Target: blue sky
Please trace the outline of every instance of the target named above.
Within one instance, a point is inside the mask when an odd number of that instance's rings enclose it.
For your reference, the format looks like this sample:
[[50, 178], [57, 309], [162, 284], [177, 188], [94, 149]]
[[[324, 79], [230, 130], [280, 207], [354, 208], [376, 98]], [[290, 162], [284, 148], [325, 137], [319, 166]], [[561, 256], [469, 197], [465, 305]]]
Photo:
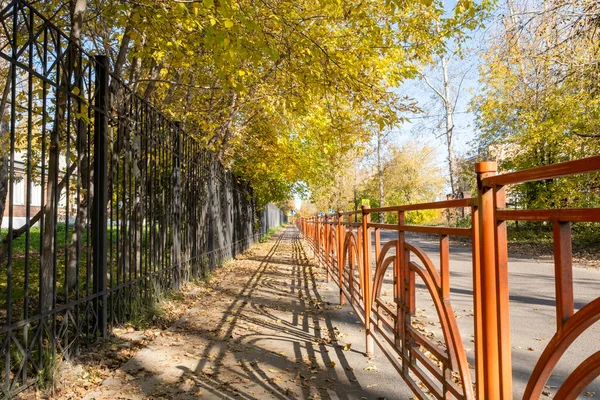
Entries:
[[[447, 169], [447, 152], [444, 138], [435, 136], [443, 132], [439, 129], [435, 129], [438, 123], [443, 120], [443, 109], [430, 88], [423, 82], [419, 80], [409, 80], [395, 90], [403, 96], [408, 96], [417, 101], [423, 112], [419, 114], [412, 114], [403, 115], [410, 120], [390, 130], [387, 134], [388, 142], [400, 146], [408, 142], [414, 142], [421, 145], [427, 145], [434, 148], [436, 152], [436, 163], [445, 173]], [[479, 86], [479, 74], [480, 56], [484, 49], [486, 41], [489, 37], [489, 28], [483, 28], [472, 32], [471, 37], [465, 44], [467, 56], [463, 59], [454, 59], [449, 62], [450, 73], [458, 76], [466, 74], [462, 84], [456, 108], [455, 119], [454, 141], [453, 148], [457, 156], [464, 155], [470, 148], [469, 143], [475, 139], [476, 133], [474, 122], [474, 114], [470, 111], [470, 103]], [[428, 77], [434, 84], [441, 81], [441, 69], [434, 66], [426, 70]], [[456, 0], [446, 2], [447, 9], [452, 10], [456, 2]], [[296, 195], [295, 200], [297, 209], [301, 206], [301, 201]], [[457, 86], [459, 79], [452, 79], [453, 83]], [[493, 19], [487, 23], [488, 27], [493, 25]]]
[[[453, 85], [457, 87], [462, 76], [464, 75], [455, 112], [454, 149], [456, 156], [465, 154], [470, 148], [469, 143], [475, 139], [476, 133], [474, 122], [474, 114], [470, 111], [470, 105], [473, 95], [477, 93], [479, 86], [479, 76], [480, 56], [484, 48], [486, 39], [489, 34], [487, 29], [481, 29], [472, 33], [472, 38], [466, 43], [467, 55], [464, 59], [450, 59], [449, 68]], [[445, 139], [441, 137], [437, 138], [443, 131], [437, 125], [443, 121], [443, 108], [431, 89], [422, 80], [410, 80], [396, 90], [400, 93], [409, 96], [415, 99], [423, 110], [422, 114], [404, 115], [411, 120], [390, 131], [389, 136], [390, 142], [400, 146], [405, 143], [411, 141], [436, 148], [438, 166], [445, 166], [447, 154]], [[427, 69], [427, 77], [435, 84], [441, 82], [441, 68], [433, 66]]]

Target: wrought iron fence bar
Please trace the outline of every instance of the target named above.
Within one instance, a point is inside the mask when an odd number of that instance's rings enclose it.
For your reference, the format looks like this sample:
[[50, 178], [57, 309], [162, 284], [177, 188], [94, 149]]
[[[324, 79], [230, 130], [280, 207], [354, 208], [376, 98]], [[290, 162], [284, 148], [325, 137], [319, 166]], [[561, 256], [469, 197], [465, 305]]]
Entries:
[[[107, 139], [108, 123], [107, 119], [109, 79], [107, 72], [109, 68], [109, 59], [105, 56], [96, 56], [96, 80], [95, 84], [96, 88], [95, 102], [97, 110], [94, 117], [94, 164], [93, 168], [94, 178], [94, 191], [92, 217], [92, 232], [93, 274], [94, 292], [99, 293], [104, 291], [106, 287], [107, 266], [106, 247], [107, 218], [106, 214], [107, 194], [107, 162], [108, 146]], [[107, 337], [107, 299], [105, 295], [97, 301], [95, 306], [99, 316], [99, 330], [102, 337]]]

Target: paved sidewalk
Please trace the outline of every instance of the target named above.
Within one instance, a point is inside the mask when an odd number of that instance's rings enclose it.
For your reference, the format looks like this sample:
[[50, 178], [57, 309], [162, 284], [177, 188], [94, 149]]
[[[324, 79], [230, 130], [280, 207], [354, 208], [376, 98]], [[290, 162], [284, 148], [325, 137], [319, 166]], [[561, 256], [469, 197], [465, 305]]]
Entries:
[[87, 395], [86, 399], [193, 399], [197, 398], [246, 399], [411, 399], [412, 393], [379, 350], [371, 360], [364, 356], [364, 333], [349, 306], [338, 307], [338, 290], [334, 283], [326, 283], [324, 271], [310, 262], [295, 227], [289, 226], [269, 241], [258, 245], [216, 271], [213, 289], [201, 296], [198, 304], [164, 334], [157, 338], [124, 365], [98, 389]]

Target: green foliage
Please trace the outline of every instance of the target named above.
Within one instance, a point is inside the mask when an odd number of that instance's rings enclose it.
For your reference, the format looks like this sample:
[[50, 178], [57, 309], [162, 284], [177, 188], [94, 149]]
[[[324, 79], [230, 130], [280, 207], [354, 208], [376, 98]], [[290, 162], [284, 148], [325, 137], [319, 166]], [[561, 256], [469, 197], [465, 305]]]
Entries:
[[[552, 246], [554, 242], [552, 224], [548, 222], [522, 222], [508, 221], [507, 237], [510, 243], [540, 244], [545, 245]], [[600, 231], [597, 223], [574, 223], [572, 226], [572, 236], [573, 246], [577, 248], [582, 247], [595, 248], [600, 244]]]
[[[482, 91], [474, 100], [474, 108], [477, 114], [477, 127], [481, 130], [479, 154], [484, 157], [498, 160], [501, 171], [521, 170], [600, 154], [600, 93], [598, 89], [598, 70], [589, 66], [598, 64], [597, 47], [600, 39], [582, 26], [592, 29], [598, 23], [586, 17], [590, 10], [578, 10], [583, 17], [575, 23], [570, 18], [579, 6], [551, 0], [544, 12], [534, 13], [534, 17], [513, 15], [513, 23], [523, 22], [518, 34], [513, 27], [499, 33], [485, 57], [481, 71]], [[522, 206], [528, 208], [589, 207], [599, 205], [600, 174], [524, 184], [511, 189], [513, 198]], [[568, 29], [574, 33], [567, 38], [560, 37], [560, 32]]]
[[431, 210], [419, 210], [407, 212], [405, 216], [405, 220], [407, 224], [420, 225], [428, 225], [439, 224], [442, 219], [442, 210], [436, 209]]
[[[111, 55], [113, 65], [135, 90], [158, 105], [164, 112], [183, 122], [185, 129], [207, 148], [213, 150], [227, 166], [252, 183], [260, 204], [285, 199], [302, 187], [315, 188], [339, 173], [343, 159], [370, 140], [373, 125], [382, 128], [400, 123], [399, 113], [410, 108], [412, 104], [391, 88], [415, 76], [419, 67], [444, 50], [444, 39], [477, 26], [489, 7], [489, 1], [460, 0], [453, 11], [445, 10], [442, 0], [409, 2], [393, 0], [382, 1], [341, 2], [337, 0], [258, 2], [248, 0], [176, 2], [147, 0], [134, 2], [89, 0], [83, 28], [84, 46], [98, 53]], [[47, 1], [38, 6], [67, 31], [71, 26], [69, 9], [60, 2]], [[124, 57], [118, 58], [121, 49]]]
[[[435, 157], [434, 150], [427, 146], [421, 147], [413, 143], [409, 143], [400, 148], [392, 147], [390, 160], [383, 165], [383, 177], [385, 192], [385, 204], [394, 205], [413, 204], [434, 201], [441, 195], [444, 183], [444, 179], [441, 171], [435, 164]], [[376, 176], [366, 186], [371, 193], [378, 193], [378, 180]]]
[[[442, 193], [444, 185], [444, 178], [441, 171], [435, 164], [435, 155], [433, 149], [427, 146], [420, 146], [413, 143], [409, 143], [401, 147], [390, 146], [390, 152], [389, 159], [382, 164], [384, 193], [384, 206], [412, 204], [428, 202], [438, 200]], [[346, 210], [360, 208], [360, 199], [368, 199], [371, 208], [380, 207], [379, 188], [379, 175], [372, 172], [372, 167], [367, 175], [362, 179], [356, 189], [356, 205], [352, 196], [345, 196], [350, 201], [343, 207], [337, 208]], [[441, 219], [441, 214], [435, 210], [410, 212], [406, 214], [406, 222], [417, 224], [432, 223]], [[319, 198], [315, 195], [319, 192], [313, 194], [313, 199], [318, 205], [320, 211], [325, 211], [329, 209], [336, 209], [336, 204], [328, 203], [332, 198], [325, 193], [325, 197]], [[397, 213], [386, 213], [383, 217], [385, 222], [397, 223]], [[375, 215], [372, 220], [379, 220], [379, 216]], [[346, 190], [353, 190], [349, 186]]]
[[267, 242], [270, 238], [272, 236], [283, 228], [283, 225], [279, 226], [270, 228], [267, 232], [267, 233], [262, 236], [260, 240], [261, 243]]
[[41, 355], [42, 364], [37, 376], [37, 386], [43, 391], [54, 387], [59, 376], [61, 362], [61, 358], [57, 355], [55, 350], [50, 347], [46, 342], [41, 348], [42, 356]]
[[[64, 249], [66, 243], [70, 243], [73, 227], [69, 226], [69, 230], [67, 234], [67, 226], [63, 223], [59, 223], [56, 227], [57, 248]], [[40, 228], [36, 226], [29, 229], [29, 249], [40, 249], [41, 242], [40, 239]], [[26, 245], [27, 235], [24, 234], [13, 240], [12, 245], [13, 252], [17, 254], [24, 254], [27, 249]], [[2, 227], [1, 231], [1, 235], [4, 239], [7, 235], [8, 229]]]
[[454, 220], [452, 225], [459, 228], [470, 228], [472, 225], [472, 220], [471, 215], [466, 215], [465, 217], [461, 217], [457, 218]]

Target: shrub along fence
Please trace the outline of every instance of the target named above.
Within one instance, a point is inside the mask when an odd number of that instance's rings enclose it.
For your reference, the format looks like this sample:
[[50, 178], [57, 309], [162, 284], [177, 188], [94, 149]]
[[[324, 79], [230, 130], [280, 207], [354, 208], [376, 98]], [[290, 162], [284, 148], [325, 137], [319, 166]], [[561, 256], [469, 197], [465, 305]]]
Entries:
[[166, 289], [179, 287], [183, 280], [197, 278], [258, 240], [262, 232], [282, 222], [271, 204], [261, 216], [255, 206], [252, 188], [223, 167], [211, 152], [204, 150], [196, 138], [186, 135], [179, 124], [172, 121], [134, 93], [116, 76], [111, 75], [108, 57], [91, 56], [27, 3], [16, 0], [0, 11], [0, 139], [0, 213], [3, 228], [0, 245], [0, 355], [0, 396], [10, 397], [41, 377], [58, 355], [69, 356], [83, 345], [107, 334], [111, 326], [127, 320], [145, 303], [153, 301]]

